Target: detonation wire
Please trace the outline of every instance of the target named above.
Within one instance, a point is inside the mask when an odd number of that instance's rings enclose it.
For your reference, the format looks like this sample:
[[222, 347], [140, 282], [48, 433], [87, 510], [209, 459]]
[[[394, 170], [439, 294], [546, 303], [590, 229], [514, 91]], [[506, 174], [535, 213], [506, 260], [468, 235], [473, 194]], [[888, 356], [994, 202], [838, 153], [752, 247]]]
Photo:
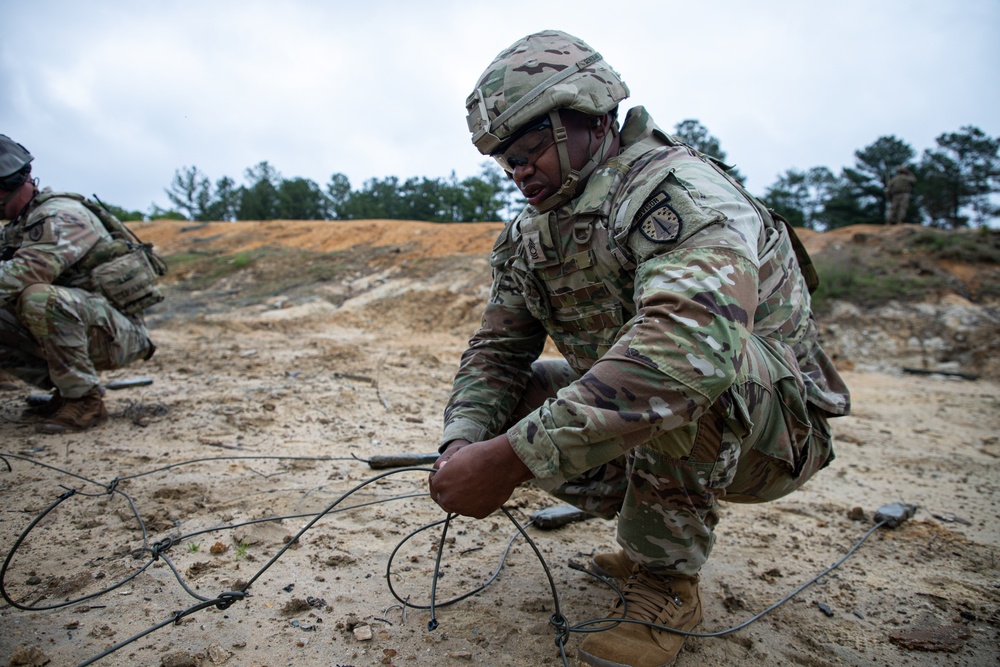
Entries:
[[[837, 568], [853, 555], [867, 539], [888, 522], [880, 521], [865, 533], [840, 559], [775, 603], [741, 623], [726, 629], [707, 633], [685, 631], [627, 617], [627, 602], [622, 591], [607, 579], [572, 562], [569, 567], [595, 577], [617, 593], [623, 605], [623, 617], [594, 619], [571, 625], [561, 611], [557, 588], [546, 560], [525, 530], [532, 522], [521, 525], [503, 505], [501, 510], [518, 531], [510, 539], [497, 567], [485, 583], [474, 589], [441, 603], [436, 601], [436, 592], [449, 524], [457, 516], [448, 512], [445, 518], [423, 526], [404, 537], [391, 553], [387, 564], [386, 579], [391, 594], [406, 608], [429, 609], [431, 614], [427, 630], [432, 631], [439, 627], [435, 609], [456, 603], [480, 592], [496, 580], [517, 537], [522, 536], [534, 552], [546, 575], [554, 604], [554, 611], [549, 620], [556, 630], [555, 644], [559, 647], [563, 664], [569, 666], [564, 644], [573, 632], [588, 633], [604, 631], [622, 623], [635, 623], [679, 635], [704, 638], [721, 637], [743, 629], [784, 604]], [[242, 457], [211, 457], [173, 464], [154, 470], [119, 478], [104, 486], [106, 494], [119, 493], [127, 500], [142, 529], [143, 547], [133, 551], [133, 555], [147, 551], [153, 557], [147, 564], [124, 580], [101, 591], [56, 605], [41, 607], [20, 605], [9, 597], [4, 586], [6, 572], [14, 553], [33, 528], [61, 503], [76, 494], [91, 498], [102, 494], [87, 494], [71, 489], [63, 493], [29, 524], [8, 554], [0, 571], [0, 592], [8, 603], [21, 610], [55, 609], [102, 595], [134, 579], [161, 556], [165, 561], [184, 590], [200, 602], [121, 642], [78, 666], [84, 667], [165, 626], [178, 623], [184, 617], [213, 606], [223, 610], [249, 595], [247, 591], [300, 537], [347, 498], [366, 486], [388, 476], [410, 472], [434, 472], [431, 468], [417, 466], [400, 468], [378, 474], [354, 486], [319, 513], [295, 515], [295, 518], [309, 516], [314, 517], [239, 589], [223, 593], [214, 599], [195, 594], [183, 581], [178, 571], [164, 553], [170, 546], [193, 536], [259, 522], [274, 521], [292, 517], [269, 517], [231, 526], [206, 529], [177, 538], [167, 538], [148, 547], [148, 534], [133, 500], [116, 487], [119, 482], [197, 462], [242, 459], [358, 460], [357, 457], [310, 457], [246, 456]], [[405, 543], [421, 532], [443, 524], [435, 561], [429, 606], [416, 604], [400, 597], [392, 585], [392, 564], [396, 555]], [[99, 486], [98, 482], [19, 455], [0, 453], [0, 459], [12, 470], [5, 457], [24, 460]], [[427, 495], [420, 493], [369, 502], [335, 510], [341, 511], [378, 503]], [[605, 624], [598, 629], [590, 626]]]
[[[147, 528], [133, 499], [118, 487], [121, 482], [172, 469], [184, 465], [209, 461], [250, 459], [349, 460], [354, 460], [348, 457], [301, 457], [255, 456], [215, 457], [195, 459], [158, 468], [138, 474], [115, 478], [110, 482], [105, 484], [55, 466], [20, 455], [0, 452], [0, 459], [6, 463], [8, 470], [13, 471], [7, 458], [24, 461], [79, 480], [103, 489], [102, 493], [89, 493], [59, 485], [67, 491], [62, 494], [36, 517], [19, 536], [8, 553], [0, 570], [0, 595], [11, 606], [24, 611], [44, 611], [70, 606], [106, 594], [128, 583], [161, 558], [172, 570], [180, 586], [194, 598], [203, 601], [211, 600], [195, 593], [187, 586], [166, 553], [171, 546], [198, 534], [230, 529], [263, 521], [277, 521], [287, 517], [274, 517], [221, 527], [217, 527], [174, 538], [168, 537], [150, 545]], [[6, 589], [6, 572], [19, 547], [38, 523], [63, 502], [75, 495], [91, 498], [115, 494], [125, 499], [142, 534], [142, 546], [130, 552], [133, 558], [138, 559], [145, 553], [151, 557], [147, 563], [124, 579], [89, 595], [46, 606], [25, 606], [11, 598]], [[424, 494], [413, 494], [405, 497], [416, 497]], [[384, 501], [403, 499], [395, 497]]]
[[[163, 558], [181, 587], [199, 603], [184, 610], [177, 611], [169, 618], [119, 643], [78, 665], [84, 667], [93, 663], [167, 625], [179, 623], [181, 619], [203, 609], [214, 607], [224, 611], [235, 602], [248, 597], [248, 589], [266, 571], [310, 528], [347, 498], [366, 486], [391, 475], [416, 471], [430, 473], [430, 468], [402, 468], [389, 471], [371, 477], [342, 494], [321, 512], [310, 514], [313, 518], [304, 526], [249, 580], [239, 589], [222, 593], [214, 598], [207, 598], [196, 593], [186, 584], [175, 566], [165, 553], [171, 546], [194, 535], [228, 528], [215, 528], [175, 538], [168, 537], [149, 548], [147, 531], [133, 500], [116, 486], [123, 479], [130, 479], [174, 468], [181, 465], [210, 460], [258, 458], [325, 460], [353, 460], [346, 457], [288, 457], [272, 456], [262, 457], [251, 456], [247, 457], [214, 457], [175, 464], [123, 478], [117, 478], [110, 484], [104, 486], [106, 493], [117, 493], [126, 498], [142, 530], [144, 547], [132, 551], [133, 555], [147, 551], [153, 556], [144, 566], [122, 581], [92, 594], [49, 606], [24, 606], [10, 598], [4, 585], [6, 571], [17, 550], [35, 526], [64, 501], [77, 494], [88, 497], [96, 497], [103, 494], [85, 494], [69, 488], [28, 525], [8, 554], [0, 571], [0, 592], [8, 603], [17, 609], [38, 611], [63, 607], [102, 595], [131, 581], [158, 559]], [[5, 457], [27, 461], [99, 486], [99, 483], [53, 466], [14, 454], [0, 453], [0, 460], [4, 460], [9, 470], [13, 470]], [[368, 505], [426, 495], [422, 493], [401, 496], [363, 503], [337, 511]], [[269, 517], [265, 521], [275, 521], [288, 517]]]

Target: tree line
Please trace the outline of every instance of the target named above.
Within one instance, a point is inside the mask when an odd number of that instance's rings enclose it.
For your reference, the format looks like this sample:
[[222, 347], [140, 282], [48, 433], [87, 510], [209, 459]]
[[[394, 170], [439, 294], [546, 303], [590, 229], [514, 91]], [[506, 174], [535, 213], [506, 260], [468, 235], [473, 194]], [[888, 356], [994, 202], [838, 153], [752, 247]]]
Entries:
[[309, 179], [299, 177], [286, 179], [266, 160], [244, 171], [245, 183], [239, 186], [226, 175], [214, 183], [196, 167], [185, 167], [177, 170], [170, 185], [165, 191], [172, 205], [170, 210], [154, 206], [149, 218], [173, 218], [197, 221], [271, 220], [278, 219], [311, 220], [394, 219], [440, 222], [495, 221], [506, 219], [511, 215], [516, 189], [500, 168], [491, 162], [484, 163], [480, 175], [458, 180], [453, 171], [449, 179], [411, 178], [402, 181], [395, 176], [368, 179], [359, 189], [352, 189], [348, 176], [335, 172], [324, 187]]
[[[149, 214], [115, 209], [122, 219], [168, 218], [201, 221], [296, 219], [307, 220], [395, 219], [440, 222], [509, 221], [520, 207], [518, 192], [506, 175], [493, 161], [484, 162], [479, 175], [458, 180], [453, 171], [448, 179], [386, 177], [370, 179], [354, 190], [345, 174], [334, 173], [324, 187], [305, 177], [285, 178], [266, 161], [245, 170], [242, 185], [225, 175], [214, 182], [195, 166], [179, 168], [165, 191], [172, 207], [164, 210], [154, 204]], [[887, 204], [884, 190], [899, 166], [908, 166], [917, 177], [906, 220], [938, 228], [987, 226], [1000, 215], [996, 196], [1000, 190], [1000, 139], [990, 137], [974, 126], [964, 126], [958, 131], [939, 135], [934, 146], [919, 156], [909, 144], [894, 136], [884, 136], [854, 153], [855, 163], [836, 174], [825, 166], [787, 170], [760, 195], [766, 204], [797, 226], [823, 230], [854, 224], [885, 224]], [[727, 157], [719, 141], [698, 120], [685, 120], [675, 126], [674, 137], [725, 163]], [[734, 178], [745, 180], [736, 168], [729, 169]]]

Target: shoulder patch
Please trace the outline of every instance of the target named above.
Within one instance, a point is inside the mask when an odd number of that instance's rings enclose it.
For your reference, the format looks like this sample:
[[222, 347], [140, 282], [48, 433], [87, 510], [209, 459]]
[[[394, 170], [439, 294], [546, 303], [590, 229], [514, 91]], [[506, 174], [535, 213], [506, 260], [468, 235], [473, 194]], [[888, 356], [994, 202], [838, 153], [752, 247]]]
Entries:
[[636, 214], [636, 222], [642, 234], [651, 241], [661, 243], [674, 241], [680, 237], [681, 230], [683, 221], [675, 209], [669, 205], [670, 195], [661, 189], [647, 200]]
[[32, 221], [30, 225], [25, 227], [25, 237], [33, 244], [55, 243], [58, 239], [50, 221], [54, 214], [40, 218], [36, 221]]

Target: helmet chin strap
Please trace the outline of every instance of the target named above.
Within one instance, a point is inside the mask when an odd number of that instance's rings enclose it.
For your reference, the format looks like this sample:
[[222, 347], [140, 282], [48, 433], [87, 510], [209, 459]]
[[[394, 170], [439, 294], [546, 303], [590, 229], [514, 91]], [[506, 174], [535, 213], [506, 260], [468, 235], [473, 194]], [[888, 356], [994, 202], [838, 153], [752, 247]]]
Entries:
[[535, 207], [541, 212], [546, 212], [572, 200], [576, 196], [579, 185], [584, 180], [600, 165], [611, 146], [614, 136], [614, 131], [608, 131], [605, 135], [603, 140], [580, 171], [572, 170], [567, 145], [568, 134], [557, 109], [549, 112], [560, 165], [562, 184], [558, 190]]

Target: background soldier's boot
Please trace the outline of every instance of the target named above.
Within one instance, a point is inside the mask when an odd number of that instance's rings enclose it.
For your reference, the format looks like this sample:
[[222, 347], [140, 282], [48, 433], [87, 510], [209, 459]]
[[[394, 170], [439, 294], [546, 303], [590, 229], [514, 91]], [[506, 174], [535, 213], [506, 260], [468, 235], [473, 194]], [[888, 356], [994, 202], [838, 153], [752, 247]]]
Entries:
[[593, 572], [607, 578], [627, 579], [632, 573], [634, 563], [622, 549], [615, 552], [607, 552], [595, 554], [592, 559], [590, 569]]
[[63, 398], [63, 404], [51, 417], [36, 425], [36, 431], [40, 433], [55, 434], [83, 430], [101, 425], [107, 420], [107, 412], [103, 402], [101, 389], [97, 387], [78, 399]]
[[[684, 631], [691, 631], [700, 623], [702, 615], [700, 595], [698, 588], [698, 577], [659, 576], [637, 565], [622, 591], [627, 604], [624, 615], [621, 599], [617, 598], [608, 617], [635, 619]], [[636, 623], [623, 623], [611, 629], [588, 635], [580, 648], [580, 658], [583, 663], [596, 667], [665, 667], [673, 663], [681, 649], [685, 637]]]

